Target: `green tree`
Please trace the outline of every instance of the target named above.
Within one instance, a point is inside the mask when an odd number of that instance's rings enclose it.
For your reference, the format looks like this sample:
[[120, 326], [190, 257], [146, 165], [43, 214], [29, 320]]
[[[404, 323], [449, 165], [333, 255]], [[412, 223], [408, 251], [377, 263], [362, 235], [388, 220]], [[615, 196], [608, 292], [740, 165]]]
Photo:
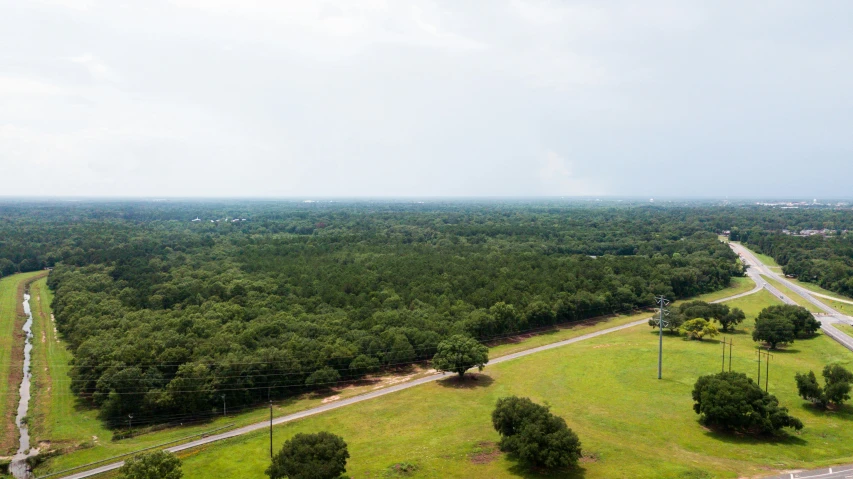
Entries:
[[481, 344], [475, 339], [462, 335], [454, 335], [448, 339], [439, 343], [436, 353], [433, 358], [433, 367], [439, 371], [452, 372], [457, 373], [461, 379], [466, 371], [475, 366], [481, 371], [488, 362], [488, 348]]
[[769, 434], [779, 432], [784, 426], [800, 430], [803, 426], [802, 422], [788, 414], [787, 408], [780, 407], [776, 397], [763, 391], [754, 381], [741, 372], [723, 372], [713, 375], [702, 376], [696, 382], [692, 395], [694, 402], [693, 410], [700, 415], [700, 420], [703, 424], [739, 432]]
[[581, 444], [578, 437], [566, 424], [563, 418], [553, 415], [547, 406], [542, 406], [534, 403], [528, 398], [513, 397], [500, 398], [492, 415], [492, 424], [502, 437], [499, 446], [502, 451], [509, 453], [523, 462], [537, 467], [554, 468], [563, 468], [575, 465], [581, 456]]
[[745, 313], [741, 309], [737, 308], [733, 308], [728, 312], [716, 319], [720, 324], [723, 332], [728, 332], [729, 328], [733, 328], [737, 325], [741, 323], [745, 320]]
[[286, 442], [278, 453], [273, 457], [271, 466], [264, 472], [272, 479], [337, 479], [345, 472], [347, 460], [349, 456], [347, 445], [342, 438], [336, 435], [324, 431], [314, 434], [299, 433]]
[[[664, 322], [665, 328], [669, 330], [669, 332], [673, 334], [679, 332], [686, 319], [680, 312], [672, 311], [669, 315], [664, 317]], [[656, 314], [654, 317], [650, 318], [648, 324], [654, 328], [657, 328], [660, 322], [659, 315]]]
[[685, 322], [680, 329], [687, 334], [689, 339], [702, 340], [705, 336], [712, 337], [717, 336], [719, 333], [716, 327], [711, 323], [705, 319], [701, 318], [696, 318]]
[[828, 400], [836, 405], [840, 405], [845, 401], [850, 399], [851, 383], [853, 383], [853, 373], [839, 365], [836, 364], [824, 367], [823, 374], [826, 384], [824, 389]]
[[799, 395], [805, 399], [824, 409], [831, 403], [835, 404], [840, 406], [844, 402], [850, 399], [851, 383], [853, 383], [853, 374], [849, 371], [838, 364], [825, 366], [823, 373], [825, 384], [824, 388], [820, 386], [813, 371], [806, 374], [797, 373], [795, 377], [798, 389]]
[[812, 370], [807, 374], [796, 373], [795, 378], [799, 395], [803, 398], [822, 408], [826, 408], [828, 404], [828, 399], [823, 389], [818, 383], [815, 375]]
[[772, 315], [763, 317], [759, 315], [755, 322], [755, 326], [752, 335], [754, 341], [762, 341], [768, 344], [771, 349], [775, 349], [778, 344], [787, 343], [792, 343], [795, 337], [794, 328], [791, 319], [783, 315]]
[[821, 325], [807, 309], [801, 306], [787, 305], [774, 305], [763, 309], [759, 314], [758, 320], [773, 317], [778, 318], [782, 317], [786, 318], [791, 322], [793, 333], [795, 337], [806, 336], [811, 336], [819, 329]]
[[124, 465], [119, 469], [120, 477], [124, 479], [181, 479], [183, 475], [181, 468], [181, 461], [173, 454], [163, 451], [154, 452], [141, 454], [130, 458], [126, 460]]
[[340, 375], [337, 370], [327, 366], [317, 370], [307, 377], [304, 385], [311, 387], [316, 387], [327, 388], [331, 387], [341, 379]]
[[362, 354], [353, 359], [349, 365], [349, 369], [355, 374], [373, 373], [378, 371], [380, 367], [379, 361], [374, 357]]

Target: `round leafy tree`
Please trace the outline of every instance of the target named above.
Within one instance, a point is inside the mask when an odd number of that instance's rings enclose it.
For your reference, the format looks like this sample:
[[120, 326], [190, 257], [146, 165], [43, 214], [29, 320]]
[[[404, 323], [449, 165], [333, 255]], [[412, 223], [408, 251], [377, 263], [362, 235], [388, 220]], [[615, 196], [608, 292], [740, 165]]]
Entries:
[[762, 317], [760, 314], [756, 320], [752, 336], [754, 341], [762, 341], [768, 344], [770, 349], [774, 349], [780, 344], [793, 342], [795, 338], [794, 327], [792, 322], [788, 317], [781, 315], [771, 315]]
[[476, 366], [480, 371], [488, 361], [488, 349], [473, 338], [462, 335], [454, 335], [448, 339], [439, 343], [436, 354], [433, 359], [433, 365], [438, 371], [452, 372], [457, 373], [461, 379], [467, 370]]
[[698, 379], [693, 390], [694, 411], [702, 416], [700, 420], [703, 424], [739, 432], [769, 434], [776, 433], [784, 427], [790, 427], [798, 430], [803, 428], [802, 422], [788, 414], [787, 408], [780, 407], [776, 397], [763, 391], [754, 381], [742, 373], [732, 372], [724, 372], [713, 375], [703, 376]]
[[330, 387], [340, 380], [340, 374], [334, 369], [328, 366], [315, 371], [307, 377], [305, 384], [310, 387], [316, 387], [325, 388]]
[[493, 425], [502, 437], [499, 446], [502, 451], [507, 452], [524, 462], [537, 467], [554, 468], [563, 468], [575, 465], [581, 456], [581, 444], [578, 437], [566, 424], [563, 418], [553, 415], [546, 406], [535, 404], [529, 398], [507, 397], [498, 400], [496, 407], [492, 414]]
[[347, 459], [350, 457], [347, 449], [347, 445], [341, 437], [324, 431], [314, 434], [299, 433], [285, 443], [280, 451], [273, 458], [272, 463], [265, 473], [272, 479], [337, 479], [345, 472]]
[[157, 451], [155, 452], [142, 454], [126, 460], [124, 465], [119, 470], [121, 479], [181, 479], [183, 475], [181, 468], [181, 461], [173, 454], [163, 451]]
[[716, 327], [708, 321], [702, 318], [697, 318], [686, 321], [680, 329], [685, 332], [689, 339], [694, 340], [701, 340], [705, 337], [713, 337], [718, 335], [719, 333]]

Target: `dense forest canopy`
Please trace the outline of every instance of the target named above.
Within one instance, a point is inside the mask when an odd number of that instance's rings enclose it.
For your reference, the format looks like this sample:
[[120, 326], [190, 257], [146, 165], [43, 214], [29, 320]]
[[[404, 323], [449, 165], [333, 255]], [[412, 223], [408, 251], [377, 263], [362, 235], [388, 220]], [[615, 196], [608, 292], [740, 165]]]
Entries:
[[369, 372], [432, 357], [439, 341], [460, 332], [484, 340], [544, 326], [653, 305], [654, 295], [682, 298], [723, 288], [742, 271], [730, 249], [717, 240], [717, 233], [735, 227], [760, 231], [802, 227], [846, 227], [853, 219], [848, 211], [805, 209], [796, 211], [701, 204], [660, 206], [610, 202], [510, 201], [344, 202], [196, 202], [0, 203], [0, 274], [53, 267], [48, 284], [55, 290], [54, 309], [58, 328], [74, 352], [73, 390], [102, 409], [105, 419], [118, 422], [131, 412], [140, 421], [158, 421], [206, 414], [221, 404], [221, 395], [237, 407], [360, 376]]

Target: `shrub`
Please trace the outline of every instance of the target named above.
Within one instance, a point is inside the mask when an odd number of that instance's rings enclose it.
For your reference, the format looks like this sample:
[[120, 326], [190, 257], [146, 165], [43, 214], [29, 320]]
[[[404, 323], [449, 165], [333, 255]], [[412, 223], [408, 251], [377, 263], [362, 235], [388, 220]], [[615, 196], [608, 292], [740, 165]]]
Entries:
[[700, 421], [705, 425], [719, 427], [733, 431], [748, 433], [760, 433], [765, 434], [776, 433], [784, 427], [790, 427], [798, 430], [803, 428], [802, 422], [788, 414], [788, 409], [779, 406], [776, 397], [763, 391], [755, 382], [742, 373], [732, 372], [723, 372], [714, 375], [702, 376], [696, 382], [692, 395], [694, 402], [694, 411], [701, 416]]
[[282, 448], [274, 457], [270, 466], [264, 473], [272, 479], [338, 479], [345, 472], [346, 464], [349, 455], [347, 445], [341, 437], [324, 431], [314, 434], [299, 433], [285, 443]]
[[522, 461], [534, 466], [549, 468], [562, 468], [576, 465], [581, 455], [581, 444], [577, 435], [568, 427], [563, 419], [550, 413], [549, 408], [533, 403], [529, 398], [507, 397], [498, 400], [496, 407], [492, 414], [492, 424], [502, 437], [499, 446], [502, 451], [510, 453]]
[[179, 479], [183, 477], [181, 466], [181, 461], [173, 454], [163, 451], [157, 451], [155, 452], [142, 454], [126, 460], [124, 465], [119, 469], [120, 477], [126, 479]]

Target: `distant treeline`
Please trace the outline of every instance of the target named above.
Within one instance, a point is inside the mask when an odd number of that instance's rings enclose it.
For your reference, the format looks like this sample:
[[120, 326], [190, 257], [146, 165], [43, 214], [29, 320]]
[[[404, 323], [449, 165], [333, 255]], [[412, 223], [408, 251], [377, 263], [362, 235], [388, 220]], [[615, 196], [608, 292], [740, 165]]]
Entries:
[[782, 268], [785, 275], [792, 275], [804, 281], [813, 282], [826, 289], [853, 297], [853, 234], [826, 237], [819, 235], [804, 237], [761, 231], [750, 231], [742, 234], [742, 240], [758, 251], [773, 257]]
[[374, 371], [432, 357], [439, 340], [463, 332], [484, 340], [534, 328], [653, 305], [654, 295], [682, 298], [722, 288], [742, 272], [731, 250], [718, 241], [715, 234], [734, 225], [767, 227], [814, 227], [819, 218], [840, 224], [849, 219], [830, 210], [801, 211], [788, 218], [777, 210], [737, 207], [568, 204], [556, 202], [302, 203], [265, 202], [185, 203], [16, 204], [0, 206], [0, 256], [20, 270], [56, 266], [50, 278], [57, 324], [73, 351], [73, 391], [96, 404], [111, 423], [124, 424], [128, 413], [138, 422], [169, 420], [208, 413], [221, 405], [223, 394], [230, 408], [291, 395], [333, 380], [356, 378]]

